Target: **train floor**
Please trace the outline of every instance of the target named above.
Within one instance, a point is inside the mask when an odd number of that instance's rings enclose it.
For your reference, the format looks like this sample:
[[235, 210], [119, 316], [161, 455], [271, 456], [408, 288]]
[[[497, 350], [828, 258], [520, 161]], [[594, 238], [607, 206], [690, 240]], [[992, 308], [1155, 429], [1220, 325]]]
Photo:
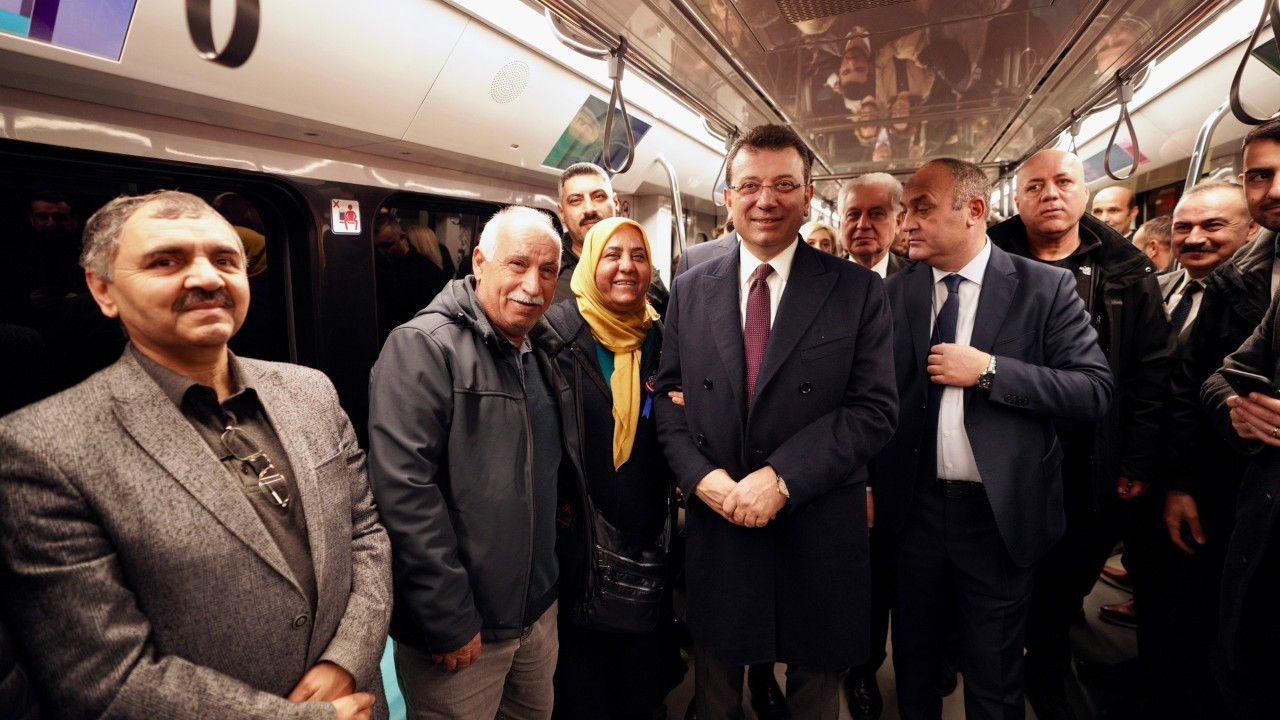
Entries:
[[[1071, 631], [1076, 678], [1068, 686], [1068, 698], [1079, 719], [1093, 719], [1108, 710], [1117, 708], [1127, 699], [1123, 692], [1121, 664], [1136, 657], [1137, 651], [1135, 632], [1131, 629], [1111, 625], [1098, 620], [1098, 606], [1128, 599], [1128, 593], [1099, 582], [1084, 602], [1084, 621], [1075, 623]], [[382, 659], [382, 669], [391, 712], [391, 720], [402, 720], [406, 717], [403, 699], [396, 682], [390, 642]], [[693, 672], [689, 671], [681, 685], [671, 692], [667, 699], [668, 720], [683, 720], [693, 693]], [[885, 704], [882, 720], [898, 720], [892, 668], [892, 650], [890, 646], [889, 658], [879, 672], [878, 678]], [[962, 673], [956, 690], [943, 701], [943, 719], [948, 720], [964, 718]], [[747, 720], [759, 720], [750, 706], [749, 697], [744, 699], [744, 713]], [[777, 665], [776, 672], [779, 682], [785, 689], [785, 666]], [[852, 720], [842, 698], [840, 720]], [[1028, 702], [1027, 717], [1035, 719], [1034, 712]], [[1108, 562], [1119, 565], [1119, 555]], [[1113, 717], [1125, 717], [1124, 713], [1116, 713]], [[1084, 669], [1082, 678], [1076, 668]]]

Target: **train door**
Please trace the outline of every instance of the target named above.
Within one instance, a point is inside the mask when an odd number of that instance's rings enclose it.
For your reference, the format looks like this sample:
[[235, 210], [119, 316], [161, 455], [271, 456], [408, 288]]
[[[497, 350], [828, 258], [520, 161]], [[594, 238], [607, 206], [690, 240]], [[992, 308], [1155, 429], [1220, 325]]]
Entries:
[[307, 303], [295, 303], [295, 267], [306, 262], [306, 244], [310, 232], [309, 210], [286, 185], [271, 178], [212, 168], [187, 167], [103, 153], [88, 152], [17, 142], [2, 142], [0, 154], [0, 302], [0, 415], [78, 382], [116, 360], [127, 342], [120, 324], [103, 316], [88, 291], [78, 261], [84, 224], [95, 211], [118, 195], [136, 195], [160, 189], [178, 189], [203, 197], [235, 226], [245, 245], [249, 261], [251, 300], [246, 322], [231, 344], [234, 353], [264, 359], [306, 363], [312, 356], [308, 334], [295, 332], [300, 325], [295, 306], [306, 312]]

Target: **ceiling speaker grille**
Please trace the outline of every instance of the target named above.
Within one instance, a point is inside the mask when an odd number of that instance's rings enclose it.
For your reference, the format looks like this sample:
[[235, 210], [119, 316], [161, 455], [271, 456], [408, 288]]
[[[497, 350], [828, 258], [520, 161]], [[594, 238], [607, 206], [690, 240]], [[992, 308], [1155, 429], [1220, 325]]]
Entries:
[[499, 70], [492, 81], [490, 89], [492, 99], [496, 102], [505, 104], [513, 101], [519, 97], [527, 87], [530, 79], [530, 69], [527, 63], [516, 60], [508, 63]]
[[915, 0], [776, 0], [780, 13], [787, 22], [794, 23], [862, 11], [892, 6], [917, 1]]

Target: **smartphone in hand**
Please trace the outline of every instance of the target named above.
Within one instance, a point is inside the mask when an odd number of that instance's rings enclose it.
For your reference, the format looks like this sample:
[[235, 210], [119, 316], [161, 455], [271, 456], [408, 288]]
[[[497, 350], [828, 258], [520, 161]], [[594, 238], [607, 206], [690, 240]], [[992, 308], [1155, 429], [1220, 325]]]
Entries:
[[1270, 379], [1257, 374], [1230, 368], [1223, 368], [1219, 371], [1231, 388], [1241, 397], [1245, 397], [1254, 392], [1271, 397], [1280, 398], [1280, 391]]

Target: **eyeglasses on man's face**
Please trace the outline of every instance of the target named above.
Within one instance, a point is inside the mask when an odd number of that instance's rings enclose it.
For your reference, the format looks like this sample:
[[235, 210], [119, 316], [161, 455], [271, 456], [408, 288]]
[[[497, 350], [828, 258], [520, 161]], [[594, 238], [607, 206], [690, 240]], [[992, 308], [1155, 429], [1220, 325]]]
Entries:
[[741, 183], [735, 186], [726, 186], [731, 190], [735, 191], [739, 196], [751, 196], [757, 194], [766, 188], [771, 189], [775, 194], [784, 195], [789, 194], [800, 188], [805, 187], [808, 183], [801, 183], [787, 180], [783, 180], [773, 184], [766, 184], [750, 181]]

